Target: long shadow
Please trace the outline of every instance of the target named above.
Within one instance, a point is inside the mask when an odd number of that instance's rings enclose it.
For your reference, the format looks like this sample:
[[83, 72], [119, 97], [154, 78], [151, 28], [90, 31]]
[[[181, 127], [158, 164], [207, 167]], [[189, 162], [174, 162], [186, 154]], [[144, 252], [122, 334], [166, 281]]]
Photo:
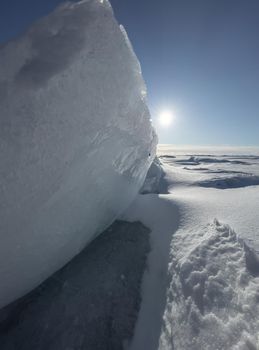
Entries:
[[91, 350], [122, 350], [125, 344], [133, 336], [134, 328], [140, 306], [140, 288], [149, 248], [149, 230], [139, 222], [133, 223], [117, 221], [83, 251], [63, 268], [26, 296], [6, 307], [0, 311], [0, 350], [27, 350], [31, 349], [40, 350], [86, 349]]
[[[158, 348], [159, 337], [163, 326], [163, 314], [165, 309], [168, 284], [167, 271], [172, 235], [178, 225], [177, 219], [172, 225], [167, 223], [162, 231], [158, 228], [160, 235], [156, 233], [150, 237], [150, 230], [139, 222], [117, 221], [97, 238], [76, 257], [37, 288], [21, 299], [0, 310], [0, 350], [47, 350], [79, 349], [86, 350], [122, 350], [131, 342], [141, 305], [141, 284], [149, 272], [146, 268], [148, 259], [153, 261], [152, 269], [154, 273], [150, 282], [157, 292], [149, 291], [156, 297], [152, 303], [154, 313], [147, 322], [151, 322], [147, 328], [148, 334], [143, 334], [143, 338], [148, 337], [149, 350]], [[162, 212], [157, 215], [157, 207], [152, 204], [147, 196], [141, 196], [150, 207], [146, 216], [157, 216], [157, 219], [171, 217], [175, 211], [159, 198], [158, 194], [151, 195], [157, 198], [158, 205], [162, 204]], [[168, 194], [168, 185], [163, 171], [159, 179], [156, 193]], [[157, 248], [150, 251], [150, 242]], [[156, 261], [160, 261], [157, 268]], [[147, 307], [151, 306], [148, 300]]]

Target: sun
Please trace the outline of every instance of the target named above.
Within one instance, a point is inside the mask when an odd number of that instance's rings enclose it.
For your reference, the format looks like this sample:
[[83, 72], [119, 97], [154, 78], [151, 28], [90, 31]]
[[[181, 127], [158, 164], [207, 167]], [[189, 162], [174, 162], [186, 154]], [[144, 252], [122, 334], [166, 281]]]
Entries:
[[159, 119], [158, 117], [159, 123], [162, 127], [167, 127], [171, 125], [173, 121], [173, 113], [169, 110], [166, 110], [162, 111], [159, 115]]

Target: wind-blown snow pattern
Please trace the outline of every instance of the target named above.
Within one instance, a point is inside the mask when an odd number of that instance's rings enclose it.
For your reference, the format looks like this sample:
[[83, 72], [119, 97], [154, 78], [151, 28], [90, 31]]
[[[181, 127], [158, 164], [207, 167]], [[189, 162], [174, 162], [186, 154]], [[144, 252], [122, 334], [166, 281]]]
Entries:
[[108, 1], [85, 0], [75, 3], [65, 3], [51, 14], [37, 22], [20, 38], [5, 45], [0, 52], [0, 198], [0, 277], [1, 281], [0, 307], [25, 293], [38, 284], [79, 252], [82, 248], [108, 225], [130, 204], [142, 185], [147, 171], [154, 157], [157, 140], [151, 125], [149, 113], [146, 103], [146, 90], [139, 63], [133, 51], [124, 29], [117, 24]]
[[259, 306], [258, 274], [259, 268], [259, 261], [256, 255], [236, 234], [231, 228], [215, 220], [214, 223], [204, 226], [192, 239], [192, 247], [188, 244], [189, 236], [180, 231], [176, 234], [172, 242], [172, 255], [169, 269], [171, 276], [171, 283], [168, 294], [166, 311], [164, 316], [166, 326], [161, 336], [159, 349], [204, 349], [257, 349], [259, 322], [258, 318]]

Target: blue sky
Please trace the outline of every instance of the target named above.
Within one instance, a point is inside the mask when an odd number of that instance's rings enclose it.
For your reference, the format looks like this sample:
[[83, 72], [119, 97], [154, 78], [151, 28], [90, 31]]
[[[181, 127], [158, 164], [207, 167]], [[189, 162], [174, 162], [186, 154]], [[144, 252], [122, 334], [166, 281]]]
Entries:
[[[111, 0], [118, 21], [124, 25], [132, 42], [141, 63], [144, 77], [147, 83], [151, 113], [155, 124], [160, 111], [164, 109], [174, 110], [175, 122], [168, 128], [157, 127], [161, 143], [212, 145], [259, 145], [259, 19], [259, 0], [253, 0]], [[52, 10], [61, 0], [0, 0], [0, 42], [3, 42], [23, 31], [31, 22]]]

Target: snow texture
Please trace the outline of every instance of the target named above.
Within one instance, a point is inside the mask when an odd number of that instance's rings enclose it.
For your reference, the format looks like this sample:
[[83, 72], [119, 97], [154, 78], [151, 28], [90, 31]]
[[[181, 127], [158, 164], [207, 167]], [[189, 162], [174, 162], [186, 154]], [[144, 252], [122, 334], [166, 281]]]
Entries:
[[37, 22], [20, 38], [5, 45], [0, 52], [0, 200], [0, 277], [1, 281], [0, 306], [5, 305], [30, 290], [67, 262], [97, 235], [105, 229], [132, 201], [142, 186], [146, 173], [154, 157], [157, 139], [151, 125], [149, 113], [146, 103], [146, 88], [142, 78], [140, 66], [124, 29], [117, 24], [108, 1], [85, 0], [75, 3], [65, 3], [51, 14]]
[[171, 283], [168, 294], [166, 311], [164, 316], [166, 325], [160, 340], [160, 349], [198, 349], [257, 349], [259, 324], [258, 318], [259, 306], [259, 282], [258, 278], [259, 264], [258, 258], [251, 248], [238, 238], [235, 232], [229, 227], [221, 224], [216, 220], [200, 230], [192, 239], [194, 243], [191, 247], [186, 241], [188, 235], [180, 230], [173, 238], [171, 263], [169, 269], [171, 276]]

